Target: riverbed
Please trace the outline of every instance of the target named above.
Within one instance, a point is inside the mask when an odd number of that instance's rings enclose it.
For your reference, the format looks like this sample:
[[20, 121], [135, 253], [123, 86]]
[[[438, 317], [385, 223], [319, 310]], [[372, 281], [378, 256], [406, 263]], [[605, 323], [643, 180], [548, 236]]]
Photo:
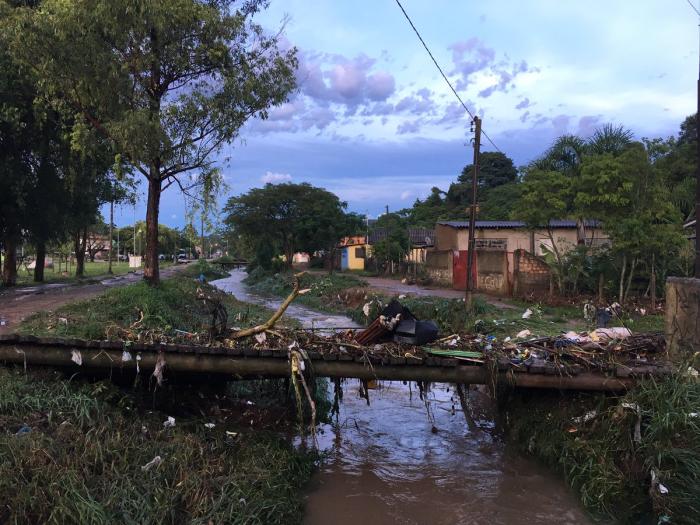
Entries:
[[[319, 447], [328, 453], [326, 460], [314, 478], [307, 495], [305, 524], [363, 525], [416, 524], [497, 524], [520, 525], [553, 524], [592, 524], [573, 494], [559, 478], [534, 462], [518, 454], [496, 436], [492, 402], [480, 389], [469, 392], [477, 428], [470, 432], [451, 385], [434, 384], [422, 399], [415, 386], [396, 382], [382, 382], [369, 391], [370, 406], [358, 396], [359, 384], [355, 379], [343, 382], [344, 395], [339, 414], [332, 424], [321, 425], [318, 434]], [[299, 320], [305, 327], [326, 328], [355, 326], [352, 320], [344, 316], [320, 313], [300, 305], [292, 304], [286, 314]], [[216, 286], [234, 295], [240, 300], [275, 308], [281, 303], [279, 298], [263, 297], [250, 292], [242, 282], [245, 272], [237, 269], [227, 278], [212, 282]]]

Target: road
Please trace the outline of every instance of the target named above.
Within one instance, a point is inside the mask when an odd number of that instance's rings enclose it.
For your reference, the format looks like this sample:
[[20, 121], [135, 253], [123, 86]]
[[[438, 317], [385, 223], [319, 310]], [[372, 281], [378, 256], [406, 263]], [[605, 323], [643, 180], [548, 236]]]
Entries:
[[[12, 332], [23, 319], [39, 311], [52, 310], [71, 302], [88, 299], [99, 295], [109, 288], [131, 284], [142, 279], [143, 271], [138, 272], [104, 278], [100, 280], [91, 279], [89, 283], [83, 284], [78, 282], [42, 284], [6, 289], [0, 293], [0, 334]], [[187, 266], [185, 265], [176, 265], [164, 269], [160, 272], [161, 278], [168, 278]]]
[[[404, 284], [399, 280], [381, 277], [359, 277], [368, 283], [369, 287], [376, 291], [388, 294], [400, 294], [419, 296], [429, 296], [450, 299], [463, 299], [466, 292], [453, 289]], [[497, 297], [479, 293], [474, 295], [481, 298], [490, 304], [503, 309], [514, 309], [516, 307], [503, 301]]]

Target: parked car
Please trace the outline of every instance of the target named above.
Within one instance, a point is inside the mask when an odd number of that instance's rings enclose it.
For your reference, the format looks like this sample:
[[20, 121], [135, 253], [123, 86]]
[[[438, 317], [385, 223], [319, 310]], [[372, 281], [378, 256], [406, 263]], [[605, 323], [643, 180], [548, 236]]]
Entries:
[[119, 254], [118, 256], [118, 260], [123, 262], [128, 261], [128, 256], [124, 254]]

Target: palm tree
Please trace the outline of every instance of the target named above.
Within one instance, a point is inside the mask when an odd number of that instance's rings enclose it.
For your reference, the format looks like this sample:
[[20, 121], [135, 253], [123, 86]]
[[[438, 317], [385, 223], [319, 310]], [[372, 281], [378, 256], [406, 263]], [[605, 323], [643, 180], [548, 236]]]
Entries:
[[622, 125], [616, 126], [612, 124], [607, 124], [602, 127], [595, 130], [594, 134], [587, 140], [587, 147], [590, 154], [611, 154], [616, 156], [622, 153], [632, 141], [633, 137], [632, 131], [623, 127]]

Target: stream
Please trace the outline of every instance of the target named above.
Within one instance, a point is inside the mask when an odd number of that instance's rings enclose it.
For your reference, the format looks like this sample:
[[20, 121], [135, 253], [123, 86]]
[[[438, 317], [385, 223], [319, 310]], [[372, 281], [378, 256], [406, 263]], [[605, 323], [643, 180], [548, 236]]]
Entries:
[[[533, 461], [515, 452], [495, 435], [494, 409], [488, 396], [480, 390], [471, 390], [469, 395], [478, 429], [470, 433], [451, 385], [433, 384], [423, 401], [415, 387], [398, 382], [382, 382], [369, 391], [370, 405], [359, 397], [359, 381], [348, 380], [343, 383], [344, 396], [337, 421], [320, 426], [318, 433], [319, 447], [327, 453], [326, 460], [313, 479], [306, 498], [305, 525], [355, 525], [367, 523], [374, 525], [405, 524], [497, 524], [518, 525], [555, 524], [592, 524], [573, 494], [560, 479]], [[327, 328], [356, 326], [348, 317], [321, 313], [293, 303], [285, 314], [297, 319], [306, 327]], [[251, 293], [242, 281], [246, 275], [243, 270], [234, 270], [229, 277], [210, 283], [234, 295], [240, 300], [276, 308], [282, 300]]]

